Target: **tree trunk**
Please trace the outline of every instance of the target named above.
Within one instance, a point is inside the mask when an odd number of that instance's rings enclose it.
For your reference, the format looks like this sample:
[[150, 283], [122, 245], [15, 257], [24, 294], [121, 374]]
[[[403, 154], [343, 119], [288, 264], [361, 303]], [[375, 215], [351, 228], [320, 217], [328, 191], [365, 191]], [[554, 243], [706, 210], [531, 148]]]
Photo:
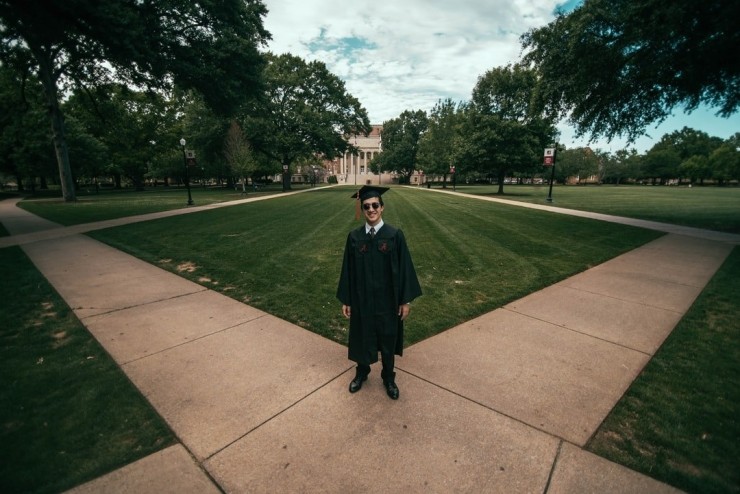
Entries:
[[75, 190], [64, 129], [63, 117], [59, 103], [58, 92], [51, 56], [38, 48], [31, 47], [39, 63], [39, 76], [43, 85], [47, 101], [47, 110], [51, 120], [52, 135], [59, 171], [61, 189], [65, 202], [72, 202], [76, 200]]
[[505, 170], [503, 169], [499, 169], [498, 172], [498, 194], [504, 195], [504, 190]]

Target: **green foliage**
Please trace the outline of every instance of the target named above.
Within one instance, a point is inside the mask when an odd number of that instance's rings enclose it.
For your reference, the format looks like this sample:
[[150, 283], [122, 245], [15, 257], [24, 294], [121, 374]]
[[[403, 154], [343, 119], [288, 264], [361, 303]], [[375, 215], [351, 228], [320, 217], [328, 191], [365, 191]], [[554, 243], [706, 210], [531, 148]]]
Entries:
[[3, 492], [26, 492], [45, 493], [60, 492], [121, 467], [172, 444], [176, 440], [166, 425], [43, 277], [18, 247], [0, 249], [0, 277], [13, 281], [0, 286], [0, 371], [4, 381], [0, 391], [0, 444], [0, 487]]
[[463, 132], [464, 148], [461, 157], [474, 170], [497, 177], [499, 187], [499, 193], [503, 193], [504, 179], [507, 174], [532, 170], [539, 165], [543, 149], [554, 140], [556, 131], [550, 120], [544, 116], [535, 94], [537, 80], [534, 71], [518, 66], [509, 66], [502, 68], [492, 69], [479, 79], [473, 91], [473, 97], [467, 114], [468, 118]]
[[[222, 114], [229, 114], [261, 90], [261, 76], [264, 60], [258, 49], [270, 37], [261, 24], [267, 8], [258, 0], [228, 0], [220, 2], [182, 2], [178, 0], [163, 0], [156, 2], [105, 1], [47, 2], [41, 5], [20, 0], [8, 0], [0, 4], [1, 35], [0, 61], [23, 73], [35, 73], [42, 85], [51, 121], [63, 195], [68, 202], [76, 199], [60, 102], [60, 93], [69, 87], [94, 88], [120, 80], [132, 86], [171, 90], [175, 82], [180, 88], [198, 91], [210, 106]], [[136, 183], [140, 178], [141, 164], [124, 158], [124, 165]]]
[[721, 183], [731, 180], [740, 180], [740, 152], [738, 148], [729, 144], [725, 144], [714, 150], [708, 159], [708, 167], [712, 172], [712, 177], [716, 179]]
[[546, 27], [534, 29], [521, 37], [525, 51], [524, 63], [536, 68], [540, 77], [538, 92], [552, 114], [569, 119], [580, 135], [590, 134], [593, 139], [625, 135], [632, 140], [641, 135], [650, 123], [664, 121], [674, 107], [682, 106], [690, 112], [702, 103], [717, 107], [721, 115], [728, 116], [737, 111], [740, 100], [740, 65], [735, 57], [727, 55], [735, 52], [740, 41], [737, 26], [740, 4], [733, 0], [698, 2], [691, 0], [643, 0], [635, 1], [587, 0], [568, 15], [562, 13]]
[[371, 128], [366, 111], [355, 97], [348, 93], [342, 80], [327, 70], [324, 63], [317, 61], [307, 62], [298, 57], [288, 54], [277, 56], [270, 54], [266, 57], [269, 62], [264, 74], [266, 91], [261, 100], [255, 103], [243, 116], [243, 126], [245, 133], [257, 152], [264, 154], [272, 161], [288, 167], [297, 161], [319, 155], [329, 159], [342, 155], [348, 148], [347, 135], [370, 133]]
[[634, 148], [630, 150], [622, 149], [609, 156], [609, 165], [603, 177], [604, 182], [609, 183], [618, 184], [626, 179], [632, 178], [635, 179], [640, 177], [639, 170], [641, 163], [641, 157]]
[[740, 471], [737, 467], [737, 460], [740, 456], [740, 347], [740, 305], [736, 302], [740, 296], [740, 249], [736, 248], [656, 354], [604, 422], [588, 445], [588, 449], [611, 460], [692, 493], [734, 493], [740, 491]]
[[417, 157], [422, 136], [427, 130], [429, 122], [426, 113], [422, 110], [413, 111], [405, 110], [398, 118], [392, 119], [383, 123], [382, 140], [383, 151], [372, 161], [371, 166], [382, 171], [397, 172], [404, 176], [405, 183], [409, 182], [411, 176], [418, 167]]
[[[75, 93], [64, 106], [64, 110], [83, 126], [67, 127], [68, 142], [71, 155], [79, 161], [75, 166], [76, 176], [84, 176], [90, 179], [102, 176], [125, 176], [136, 187], [143, 187], [145, 178], [152, 174], [157, 177], [162, 170], [162, 163], [168, 163], [167, 172], [178, 177], [182, 172], [182, 162], [173, 151], [177, 149], [177, 140], [172, 136], [171, 140], [162, 138], [171, 134], [175, 124], [177, 108], [160, 93], [137, 91], [119, 84], [96, 87], [88, 91]], [[87, 145], [83, 147], [73, 146], [73, 142]], [[87, 153], [92, 153], [91, 159], [85, 159]]]
[[556, 181], [564, 182], [570, 177], [577, 177], [584, 179], [600, 173], [600, 167], [602, 166], [603, 158], [589, 148], [575, 148], [558, 151], [555, 172]]
[[[232, 173], [229, 165], [224, 156], [224, 143], [230, 124], [233, 119], [225, 118], [212, 110], [198, 94], [191, 92], [175, 92], [172, 96], [171, 101], [182, 118], [178, 119], [170, 132], [161, 139], [170, 145], [179, 142], [180, 138], [186, 138], [188, 148], [196, 151], [197, 167], [206, 177], [231, 179]], [[183, 167], [178, 164], [175, 172], [162, 173], [162, 176], [170, 176], [181, 177]], [[172, 167], [173, 160], [169, 158], [168, 164]], [[181, 163], [181, 158], [174, 162]], [[165, 165], [164, 170], [170, 170]]]
[[674, 148], [654, 148], [649, 151], [642, 160], [642, 165], [641, 172], [643, 177], [652, 179], [654, 184], [657, 178], [661, 184], [667, 179], [679, 176], [679, 167], [681, 163], [681, 159], [679, 154]]
[[462, 103], [456, 104], [450, 99], [438, 101], [430, 113], [428, 120], [428, 127], [426, 132], [422, 134], [419, 143], [418, 156], [418, 163], [427, 175], [441, 175], [445, 177], [449, 174], [452, 167], [457, 165], [460, 145], [462, 138], [462, 131], [461, 127], [464, 116]]
[[11, 176], [19, 182], [20, 190], [24, 190], [26, 185], [33, 187], [36, 179], [50, 176], [54, 169], [53, 147], [49, 143], [49, 131], [48, 118], [44, 111], [42, 94], [40, 85], [32, 79], [25, 79], [22, 74], [5, 65], [0, 65], [0, 172]]
[[262, 25], [262, 17], [268, 12], [260, 1], [229, 0], [220, 2], [193, 3], [168, 0], [153, 2], [131, 2], [120, 0], [101, 2], [86, 0], [38, 5], [19, 0], [6, 0], [0, 7], [0, 18], [5, 28], [2, 32], [5, 49], [0, 54], [1, 60], [24, 60], [43, 70], [53, 70], [51, 83], [67, 82], [76, 86], [94, 87], [114, 79], [160, 88], [170, 88], [173, 81], [185, 89], [195, 89], [203, 95], [211, 106], [226, 113], [258, 89], [263, 59], [257, 48], [270, 38]]
[[242, 186], [242, 190], [246, 191], [246, 179], [252, 175], [256, 169], [257, 164], [250, 145], [243, 132], [236, 121], [233, 121], [229, 128], [224, 145], [224, 153], [226, 160], [229, 164], [232, 172], [235, 176], [243, 178]]

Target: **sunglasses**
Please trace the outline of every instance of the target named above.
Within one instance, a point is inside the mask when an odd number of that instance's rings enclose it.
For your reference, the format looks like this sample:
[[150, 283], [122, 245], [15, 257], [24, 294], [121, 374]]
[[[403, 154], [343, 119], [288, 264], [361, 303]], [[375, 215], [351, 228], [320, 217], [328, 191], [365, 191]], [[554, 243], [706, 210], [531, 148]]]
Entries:
[[379, 209], [381, 205], [377, 202], [372, 202], [374, 203], [365, 203], [362, 205], [365, 211], [366, 210], [370, 210], [371, 208], [375, 210]]

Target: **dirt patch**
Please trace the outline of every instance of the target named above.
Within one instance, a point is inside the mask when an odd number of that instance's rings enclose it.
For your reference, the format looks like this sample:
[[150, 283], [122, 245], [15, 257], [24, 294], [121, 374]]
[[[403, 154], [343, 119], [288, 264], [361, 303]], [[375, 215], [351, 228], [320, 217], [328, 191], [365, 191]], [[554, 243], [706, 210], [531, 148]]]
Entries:
[[66, 345], [70, 340], [66, 331], [58, 331], [51, 335], [54, 341], [52, 347], [56, 349], [60, 348]]
[[197, 267], [194, 263], [187, 261], [189, 262], [184, 262], [178, 265], [177, 267], [177, 271], [180, 272], [186, 272], [191, 273], [195, 272], [198, 268]]

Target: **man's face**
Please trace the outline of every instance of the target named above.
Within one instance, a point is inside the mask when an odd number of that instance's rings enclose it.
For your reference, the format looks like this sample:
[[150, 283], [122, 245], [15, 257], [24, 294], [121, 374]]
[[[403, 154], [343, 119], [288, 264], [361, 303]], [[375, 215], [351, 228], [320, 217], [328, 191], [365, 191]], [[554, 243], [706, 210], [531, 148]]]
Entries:
[[369, 225], [374, 226], [379, 223], [382, 215], [383, 210], [383, 206], [380, 205], [380, 197], [373, 197], [367, 199], [362, 202], [362, 206], [364, 214], [366, 220]]

